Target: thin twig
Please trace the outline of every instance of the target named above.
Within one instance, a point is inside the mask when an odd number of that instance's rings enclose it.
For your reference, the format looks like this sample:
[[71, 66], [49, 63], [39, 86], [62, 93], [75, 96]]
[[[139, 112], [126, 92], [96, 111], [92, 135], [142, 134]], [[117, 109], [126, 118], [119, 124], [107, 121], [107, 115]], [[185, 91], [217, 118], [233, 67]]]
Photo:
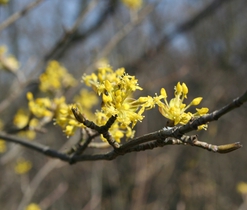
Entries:
[[153, 5], [147, 5], [147, 6], [143, 8], [140, 12], [140, 13], [135, 19], [128, 23], [117, 33], [113, 36], [101, 51], [100, 53], [94, 60], [91, 64], [91, 65], [86, 68], [84, 72], [85, 73], [91, 72], [91, 71], [94, 67], [95, 63], [102, 58], [106, 57], [114, 48], [117, 44], [133, 30], [135, 26], [142, 22], [147, 15], [153, 11], [154, 7]]
[[23, 9], [22, 10], [15, 13], [3, 22], [0, 25], [0, 32], [11, 25], [12, 24], [20, 18], [27, 14], [27, 13], [44, 1], [45, 0], [39, 0], [32, 2], [29, 4]]

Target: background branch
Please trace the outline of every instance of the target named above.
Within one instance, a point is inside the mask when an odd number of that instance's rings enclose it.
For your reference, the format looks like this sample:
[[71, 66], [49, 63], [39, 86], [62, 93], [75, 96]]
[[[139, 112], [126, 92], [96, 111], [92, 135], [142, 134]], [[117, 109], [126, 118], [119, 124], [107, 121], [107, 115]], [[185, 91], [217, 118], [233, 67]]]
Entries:
[[15, 13], [3, 22], [0, 25], [0, 34], [1, 32], [1, 31], [8, 27], [16, 21], [25, 15], [40, 4], [41, 3], [45, 0], [37, 0], [35, 1], [34, 1], [29, 4], [23, 9], [22, 10]]

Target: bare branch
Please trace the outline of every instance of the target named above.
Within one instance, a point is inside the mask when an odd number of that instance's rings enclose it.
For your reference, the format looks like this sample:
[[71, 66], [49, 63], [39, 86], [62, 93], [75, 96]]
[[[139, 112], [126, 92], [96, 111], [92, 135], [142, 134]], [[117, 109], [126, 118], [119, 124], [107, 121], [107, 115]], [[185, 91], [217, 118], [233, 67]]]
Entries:
[[11, 25], [12, 24], [19, 19], [25, 15], [34, 8], [44, 1], [45, 0], [38, 0], [33, 2], [32, 2], [23, 9], [20, 11], [15, 13], [6, 20], [5, 21], [1, 23], [0, 28], [0, 32]]
[[16, 136], [9, 135], [2, 132], [0, 132], [0, 139], [4, 139], [4, 140], [19, 144], [23, 146], [31, 149], [48, 156], [60, 159], [64, 161], [69, 161], [70, 159], [70, 157], [66, 155], [55, 150], [50, 149], [48, 146], [45, 146], [36, 142], [34, 142], [26, 141]]
[[112, 116], [107, 122], [104, 126], [98, 126], [94, 123], [93, 122], [86, 119], [80, 112], [78, 108], [74, 107], [71, 108], [73, 109], [71, 109], [74, 115], [78, 122], [82, 123], [87, 127], [92, 129], [98, 132], [98, 133], [103, 135], [107, 140], [110, 145], [114, 148], [120, 148], [119, 142], [118, 144], [112, 137], [108, 131], [109, 129], [115, 121], [117, 116]]
[[109, 41], [101, 51], [100, 53], [94, 60], [86, 69], [84, 72], [85, 73], [90, 72], [93, 68], [95, 64], [98, 60], [107, 56], [121, 40], [125, 37], [133, 30], [135, 26], [141, 23], [147, 15], [153, 11], [154, 7], [155, 6], [148, 5], [147, 6], [143, 8], [135, 19], [125, 25], [122, 29], [123, 30], [118, 31]]

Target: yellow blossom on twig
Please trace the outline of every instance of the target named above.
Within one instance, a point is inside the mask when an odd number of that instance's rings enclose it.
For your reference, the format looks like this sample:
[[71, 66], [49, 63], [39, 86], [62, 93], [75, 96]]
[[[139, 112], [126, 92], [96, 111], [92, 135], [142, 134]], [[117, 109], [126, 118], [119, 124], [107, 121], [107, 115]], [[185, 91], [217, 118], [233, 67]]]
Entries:
[[69, 105], [65, 103], [65, 98], [63, 98], [63, 102], [59, 104], [59, 105], [57, 108], [55, 118], [55, 124], [59, 125], [63, 130], [67, 136], [67, 137], [72, 136], [75, 132], [77, 128], [84, 128], [85, 126], [81, 123], [78, 122], [75, 118], [71, 109], [71, 106], [73, 105]]
[[[168, 103], [167, 99], [167, 95], [165, 90], [163, 87], [161, 90], [161, 94], [158, 96], [154, 97], [155, 104], [159, 105], [159, 110], [162, 115], [171, 121], [174, 125], [181, 124], [187, 124], [192, 117], [195, 117], [204, 115], [208, 112], [208, 108], [195, 109], [197, 110], [197, 112], [193, 114], [190, 112], [186, 112], [186, 111], [189, 107], [199, 105], [202, 99], [202, 97], [198, 97], [192, 100], [190, 104], [187, 105], [183, 103], [184, 99], [187, 99], [188, 89], [185, 83], [180, 84], [180, 82], [179, 81], [175, 87], [175, 97], [171, 99], [169, 103]], [[198, 127], [198, 129], [205, 129], [208, 127], [205, 125], [201, 125], [203, 126]], [[163, 99], [164, 103], [160, 101]]]

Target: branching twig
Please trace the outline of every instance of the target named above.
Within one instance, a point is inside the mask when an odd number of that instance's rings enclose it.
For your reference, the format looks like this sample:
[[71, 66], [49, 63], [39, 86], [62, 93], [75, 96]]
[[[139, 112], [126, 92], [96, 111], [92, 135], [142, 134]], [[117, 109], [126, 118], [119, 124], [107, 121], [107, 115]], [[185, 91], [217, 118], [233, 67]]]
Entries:
[[107, 57], [107, 56], [121, 40], [125, 37], [133, 30], [135, 26], [141, 23], [147, 15], [153, 11], [154, 7], [155, 6], [148, 5], [140, 11], [139, 15], [132, 21], [128, 23], [117, 33], [113, 36], [101, 51], [100, 53], [94, 60], [91, 64], [92, 65], [88, 66], [84, 72], [85, 73], [91, 72], [91, 71], [94, 67], [95, 63], [100, 59]]
[[118, 156], [123, 155], [128, 153], [152, 149], [158, 147], [162, 147], [168, 145], [189, 145], [199, 147], [211, 151], [219, 153], [227, 153], [235, 150], [243, 146], [238, 142], [233, 143], [219, 146], [206, 143], [198, 140], [197, 136], [194, 135], [190, 136], [185, 136], [184, 134], [197, 129], [198, 125], [199, 126], [218, 119], [227, 113], [240, 106], [247, 101], [247, 90], [242, 96], [237, 98], [233, 100], [233, 102], [211, 113], [193, 120], [187, 124], [183, 126], [175, 127], [165, 127], [158, 131], [141, 136], [128, 141], [128, 142], [121, 145], [116, 142], [110, 135], [108, 131], [111, 126], [114, 122], [116, 118], [115, 116], [112, 116], [104, 126], [96, 126], [93, 122], [86, 120], [76, 107], [72, 109], [72, 110], [77, 120], [85, 125], [90, 128], [98, 132], [97, 134], [93, 135], [89, 135], [86, 141], [88, 143], [82, 146], [84, 151], [93, 138], [102, 133], [109, 143], [114, 149], [108, 153], [102, 154], [84, 155], [76, 152], [73, 156], [51, 149], [47, 146], [41, 145], [41, 144], [23, 140], [15, 136], [13, 136], [0, 132], [0, 138], [8, 141], [16, 143], [34, 150], [44, 154], [45, 155], [65, 161], [71, 163], [75, 163], [81, 161], [111, 160]]
[[112, 147], [116, 149], [121, 147], [120, 146], [119, 143], [118, 143], [113, 139], [108, 131], [109, 129], [115, 121], [116, 120], [116, 116], [112, 116], [107, 122], [104, 126], [98, 126], [94, 123], [93, 122], [86, 119], [75, 106], [74, 108], [73, 106], [72, 111], [73, 113], [78, 122], [82, 123], [87, 127], [92, 129], [96, 131], [100, 134], [101, 134], [106, 138], [108, 142]]

